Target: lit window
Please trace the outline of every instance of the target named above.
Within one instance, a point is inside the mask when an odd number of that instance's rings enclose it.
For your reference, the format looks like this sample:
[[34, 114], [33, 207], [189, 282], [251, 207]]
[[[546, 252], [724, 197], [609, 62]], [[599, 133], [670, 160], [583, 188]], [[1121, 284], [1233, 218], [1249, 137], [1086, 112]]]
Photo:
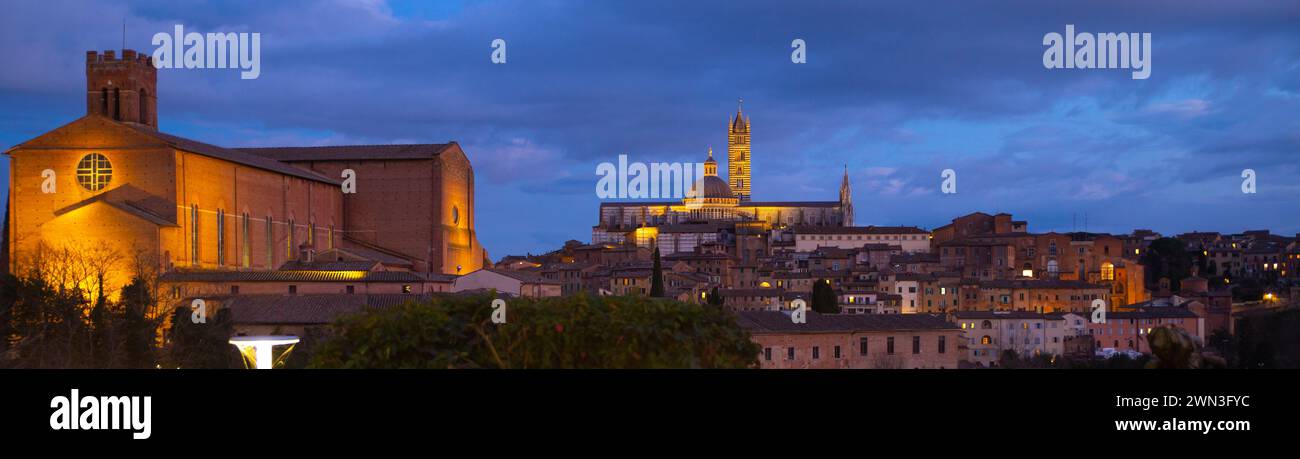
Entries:
[[112, 167], [106, 157], [98, 153], [92, 153], [83, 157], [78, 164], [76, 171], [77, 180], [80, 185], [90, 191], [99, 191], [105, 188], [111, 180], [112, 172]]

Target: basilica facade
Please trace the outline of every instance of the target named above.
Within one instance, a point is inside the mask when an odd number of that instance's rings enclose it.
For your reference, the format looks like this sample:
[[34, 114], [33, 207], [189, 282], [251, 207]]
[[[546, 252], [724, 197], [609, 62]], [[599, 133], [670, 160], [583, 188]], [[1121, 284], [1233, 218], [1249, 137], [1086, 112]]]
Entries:
[[465, 154], [456, 142], [440, 144], [257, 148], [226, 148], [167, 134], [158, 129], [156, 72], [149, 56], [125, 49], [120, 57], [113, 51], [86, 53], [87, 115], [5, 151], [11, 162], [4, 240], [4, 269], [24, 275], [42, 262], [41, 253], [62, 247], [76, 253], [99, 253], [114, 266], [104, 266], [102, 288], [112, 293], [143, 269], [183, 283], [196, 279], [256, 277], [260, 273], [284, 270], [285, 265], [330, 270], [326, 262], [348, 262], [410, 272], [416, 281], [426, 277], [465, 274], [482, 268], [487, 254], [476, 238], [473, 170]]

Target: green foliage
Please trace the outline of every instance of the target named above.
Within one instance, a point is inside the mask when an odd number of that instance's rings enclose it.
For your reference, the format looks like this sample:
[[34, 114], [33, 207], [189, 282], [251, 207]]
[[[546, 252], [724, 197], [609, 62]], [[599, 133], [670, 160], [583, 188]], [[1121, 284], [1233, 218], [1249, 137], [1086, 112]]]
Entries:
[[714, 286], [706, 296], [706, 303], [713, 306], [721, 307], [725, 305], [725, 300], [720, 294], [718, 287]]
[[92, 308], [80, 290], [57, 288], [39, 278], [23, 278], [7, 275], [3, 279], [4, 303], [0, 308], [6, 315], [5, 340], [9, 348], [0, 361], [0, 366], [18, 368], [89, 368], [101, 366], [95, 359], [92, 329], [87, 312]]
[[1233, 366], [1237, 368], [1300, 368], [1300, 341], [1294, 337], [1300, 336], [1300, 309], [1286, 309], [1274, 312], [1265, 312], [1244, 316], [1238, 319], [1235, 328], [1236, 335], [1229, 346], [1231, 350], [1227, 355], [1235, 356]]
[[1190, 276], [1195, 260], [1192, 253], [1187, 251], [1186, 246], [1181, 240], [1167, 237], [1155, 240], [1142, 255], [1141, 262], [1145, 269], [1148, 287], [1156, 286], [1160, 278], [1169, 278], [1172, 291], [1179, 291], [1181, 280]]
[[1231, 285], [1231, 289], [1233, 301], [1240, 302], [1261, 301], [1266, 290], [1265, 285], [1255, 278], [1241, 278], [1243, 279], [1233, 281]]
[[743, 368], [755, 365], [759, 350], [746, 331], [737, 326], [732, 316], [719, 308], [641, 297], [614, 297], [578, 296], [535, 299], [519, 298], [509, 300], [506, 324], [493, 324], [490, 319], [492, 295], [473, 296], [448, 296], [348, 316], [335, 321], [333, 334], [318, 345], [310, 366], [318, 368]]
[[664, 284], [660, 253], [658, 248], [656, 247], [653, 253], [653, 272], [652, 274], [650, 296], [653, 297], [664, 297]]
[[144, 280], [136, 278], [120, 291], [122, 315], [121, 323], [124, 352], [123, 366], [127, 368], [150, 368], [154, 366], [155, 358], [155, 346], [159, 324], [157, 320], [152, 320], [147, 317], [147, 311], [151, 309], [154, 302], [149, 289]]
[[201, 323], [193, 322], [191, 309], [187, 307], [177, 307], [171, 317], [171, 326], [167, 345], [160, 364], [163, 368], [197, 368], [224, 369], [243, 368], [242, 358], [236, 348], [228, 342], [233, 333], [233, 320], [228, 309], [221, 309], [212, 317]]
[[811, 297], [811, 307], [813, 311], [825, 314], [836, 314], [840, 313], [840, 309], [836, 293], [829, 280], [823, 279], [819, 279], [814, 282]]
[[154, 365], [153, 355], [159, 323], [146, 317], [146, 313], [154, 304], [144, 281], [136, 279], [121, 291], [122, 300], [117, 303], [110, 302], [104, 295], [97, 295], [93, 303], [87, 302], [82, 290], [58, 288], [36, 276], [22, 278], [6, 275], [0, 282], [0, 348], [0, 366], [23, 368], [148, 368]]

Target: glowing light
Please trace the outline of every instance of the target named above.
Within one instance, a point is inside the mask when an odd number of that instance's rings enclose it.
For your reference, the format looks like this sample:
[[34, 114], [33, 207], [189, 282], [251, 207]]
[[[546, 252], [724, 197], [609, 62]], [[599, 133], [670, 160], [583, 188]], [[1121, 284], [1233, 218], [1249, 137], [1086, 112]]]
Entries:
[[228, 342], [237, 347], [246, 359], [251, 359], [256, 369], [272, 369], [274, 362], [272, 351], [275, 345], [292, 345], [299, 342], [299, 337], [287, 335], [269, 335], [267, 336], [240, 336], [232, 337]]
[[1033, 276], [1033, 270], [1029, 269], [1026, 269], [1022, 270], [1022, 276], [1025, 277], [1032, 278]]

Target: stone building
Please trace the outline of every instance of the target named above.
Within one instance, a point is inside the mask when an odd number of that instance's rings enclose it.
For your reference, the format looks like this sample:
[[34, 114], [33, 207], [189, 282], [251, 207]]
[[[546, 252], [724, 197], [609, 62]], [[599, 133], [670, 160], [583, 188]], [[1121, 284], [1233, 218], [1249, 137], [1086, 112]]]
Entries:
[[760, 347], [759, 368], [801, 369], [874, 368], [914, 368], [957, 369], [960, 356], [961, 329], [940, 316], [924, 314], [819, 314], [808, 310], [805, 323], [793, 323], [788, 311], [746, 311], [737, 313], [737, 323], [749, 331], [753, 339]]
[[[111, 295], [141, 269], [171, 274], [173, 282], [189, 284], [213, 271], [276, 271], [287, 263], [330, 251], [343, 260], [369, 259], [416, 272], [461, 274], [481, 269], [487, 254], [477, 241], [474, 227], [473, 170], [456, 142], [443, 144], [242, 149], [221, 147], [162, 133], [158, 127], [156, 71], [148, 57], [126, 49], [119, 59], [114, 51], [86, 53], [87, 97], [86, 115], [5, 151], [11, 160], [5, 253], [9, 272], [25, 272], [47, 247], [70, 247], [80, 253], [95, 253], [114, 265], [107, 271], [103, 289]], [[356, 193], [344, 193], [345, 168], [355, 171]]]

